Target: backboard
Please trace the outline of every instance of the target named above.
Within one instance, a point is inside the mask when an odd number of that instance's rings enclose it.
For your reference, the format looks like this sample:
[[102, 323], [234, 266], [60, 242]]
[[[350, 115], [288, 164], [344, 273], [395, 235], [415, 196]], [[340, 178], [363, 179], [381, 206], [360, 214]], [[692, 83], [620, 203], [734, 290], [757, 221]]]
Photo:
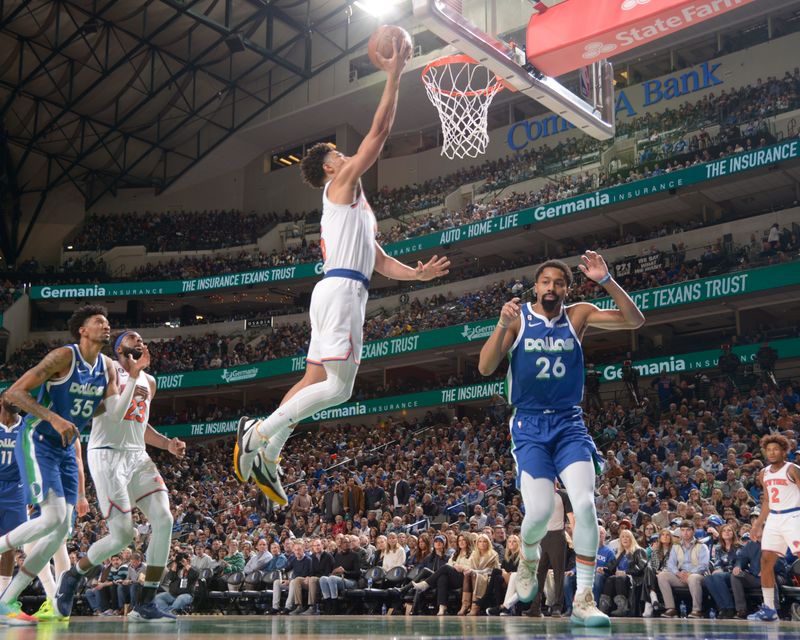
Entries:
[[462, 0], [413, 0], [414, 15], [431, 31], [451, 44], [462, 53], [473, 58], [503, 79], [507, 85], [539, 102], [589, 135], [598, 139], [608, 139], [614, 136], [614, 107], [613, 72], [611, 64], [606, 59], [591, 63], [591, 90], [587, 101], [575, 94], [553, 78], [547, 76], [528, 63], [523, 50], [488, 33], [465, 16]]

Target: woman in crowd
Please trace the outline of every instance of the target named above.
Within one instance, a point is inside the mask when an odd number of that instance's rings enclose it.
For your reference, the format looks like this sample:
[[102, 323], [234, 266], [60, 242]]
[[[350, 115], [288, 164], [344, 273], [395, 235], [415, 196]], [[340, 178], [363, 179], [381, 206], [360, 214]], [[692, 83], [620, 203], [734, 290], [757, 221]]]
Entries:
[[[615, 559], [611, 561], [605, 569], [607, 576], [598, 607], [605, 613], [614, 616], [626, 616], [632, 608], [632, 596], [643, 583], [645, 570], [648, 564], [646, 551], [639, 546], [632, 532], [627, 529], [621, 529], [619, 535], [619, 550]], [[612, 612], [612, 604], [617, 606]]]
[[426, 533], [422, 533], [417, 540], [415, 549], [409, 549], [409, 553], [407, 555], [406, 566], [411, 567], [419, 564], [430, 555], [431, 551], [430, 544], [430, 536]]
[[478, 601], [485, 595], [492, 569], [500, 569], [500, 559], [489, 538], [486, 534], [482, 533], [477, 536], [474, 550], [470, 558], [470, 567], [464, 573], [463, 589], [465, 593], [470, 592], [472, 596], [471, 605], [467, 614], [477, 616], [481, 609]]
[[510, 615], [511, 608], [515, 605], [518, 600], [516, 593], [516, 573], [519, 560], [520, 544], [520, 537], [512, 533], [507, 539], [505, 552], [501, 562], [500, 568], [493, 571], [489, 583], [483, 602], [479, 603], [481, 607], [486, 607], [488, 615]]
[[730, 584], [731, 576], [738, 552], [741, 546], [734, 529], [730, 524], [723, 524], [721, 517], [714, 515], [709, 518], [709, 524], [719, 527], [719, 539], [712, 549], [711, 556], [711, 573], [703, 578], [703, 586], [708, 590], [719, 610], [719, 618], [733, 618], [735, 614], [735, 606]]
[[406, 561], [406, 554], [405, 549], [398, 544], [398, 537], [396, 533], [392, 532], [386, 536], [386, 544], [381, 566], [387, 572], [396, 567], [405, 567]]
[[644, 526], [642, 534], [639, 541], [639, 546], [644, 549], [648, 549], [650, 542], [651, 537], [656, 534], [656, 527], [651, 521]]
[[648, 549], [648, 561], [644, 572], [643, 581], [642, 597], [645, 602], [643, 617], [652, 617], [655, 607], [659, 606], [657, 574], [666, 568], [673, 542], [673, 538], [669, 529], [663, 528], [658, 534], [658, 538]]
[[378, 535], [375, 541], [375, 552], [371, 558], [370, 567], [382, 566], [387, 546], [387, 537], [383, 535]]
[[[447, 598], [450, 592], [463, 586], [466, 574], [471, 568], [470, 558], [473, 552], [472, 534], [465, 532], [458, 535], [456, 551], [446, 565], [441, 565], [433, 574], [422, 580], [412, 583], [415, 590], [422, 592], [435, 585], [437, 589], [438, 616], [446, 613]], [[457, 615], [463, 615], [468, 612], [472, 602], [472, 592], [466, 593], [462, 590], [462, 606]], [[444, 537], [437, 535], [434, 541], [434, 554], [439, 540], [444, 546]]]

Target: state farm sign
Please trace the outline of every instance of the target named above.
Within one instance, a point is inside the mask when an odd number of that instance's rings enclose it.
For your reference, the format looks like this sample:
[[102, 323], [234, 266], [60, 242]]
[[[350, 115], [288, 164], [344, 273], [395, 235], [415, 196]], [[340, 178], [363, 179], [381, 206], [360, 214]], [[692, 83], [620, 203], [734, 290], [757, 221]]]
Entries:
[[526, 49], [528, 61], [541, 71], [552, 77], [558, 76], [596, 61], [615, 55], [694, 25], [750, 3], [755, 0], [568, 0], [542, 13], [532, 16], [528, 26]]

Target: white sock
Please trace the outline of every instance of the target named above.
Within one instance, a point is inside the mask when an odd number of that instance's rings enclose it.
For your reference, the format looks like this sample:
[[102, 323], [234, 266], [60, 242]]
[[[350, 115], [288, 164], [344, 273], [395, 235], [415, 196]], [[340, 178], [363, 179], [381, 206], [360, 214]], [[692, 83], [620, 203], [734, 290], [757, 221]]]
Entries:
[[650, 594], [650, 602], [654, 605], [658, 603], [658, 595], [655, 590], [651, 590], [649, 596]]
[[[53, 600], [55, 599], [56, 586], [49, 561], [37, 575], [48, 599]], [[34, 547], [34, 543], [29, 543], [23, 546], [26, 557], [30, 556]]]
[[765, 605], [770, 608], [774, 610], [775, 608], [774, 598], [774, 594], [775, 588], [768, 588], [762, 587], [762, 593]]
[[596, 561], [586, 562], [579, 558], [576, 558], [576, 576], [577, 582], [576, 593], [580, 594], [586, 589], [592, 590], [594, 583], [594, 579], [596, 572]]
[[56, 586], [53, 573], [50, 567], [50, 562], [39, 572], [38, 577], [45, 591], [47, 598], [53, 601], [55, 600]]
[[66, 572], [71, 567], [66, 544], [62, 544], [53, 556], [54, 574], [56, 578], [60, 577], [61, 573]]
[[525, 560], [532, 562], [540, 560], [541, 552], [541, 546], [539, 541], [534, 544], [529, 544], [523, 541], [521, 548], [521, 554]]
[[16, 602], [19, 596], [27, 587], [32, 581], [32, 579], [29, 574], [22, 570], [19, 570], [5, 590], [0, 598], [0, 602], [7, 604], [12, 602]]
[[276, 433], [270, 438], [265, 450], [265, 456], [267, 460], [276, 461], [280, 455], [280, 453], [285, 443], [293, 432], [292, 428], [287, 427]]
[[0, 596], [4, 592], [11, 582], [12, 578], [11, 576], [0, 576]]

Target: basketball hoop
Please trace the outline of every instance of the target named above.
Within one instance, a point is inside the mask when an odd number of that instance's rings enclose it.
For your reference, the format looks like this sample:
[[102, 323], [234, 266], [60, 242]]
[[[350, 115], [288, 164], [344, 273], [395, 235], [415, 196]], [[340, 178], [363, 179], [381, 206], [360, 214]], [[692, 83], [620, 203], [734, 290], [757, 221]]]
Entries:
[[422, 78], [428, 97], [438, 111], [442, 127], [443, 141], [441, 154], [451, 159], [477, 156], [484, 153], [489, 139], [487, 131], [488, 109], [495, 95], [505, 87], [501, 78], [469, 56], [459, 54], [444, 57], [433, 61], [423, 69]]

